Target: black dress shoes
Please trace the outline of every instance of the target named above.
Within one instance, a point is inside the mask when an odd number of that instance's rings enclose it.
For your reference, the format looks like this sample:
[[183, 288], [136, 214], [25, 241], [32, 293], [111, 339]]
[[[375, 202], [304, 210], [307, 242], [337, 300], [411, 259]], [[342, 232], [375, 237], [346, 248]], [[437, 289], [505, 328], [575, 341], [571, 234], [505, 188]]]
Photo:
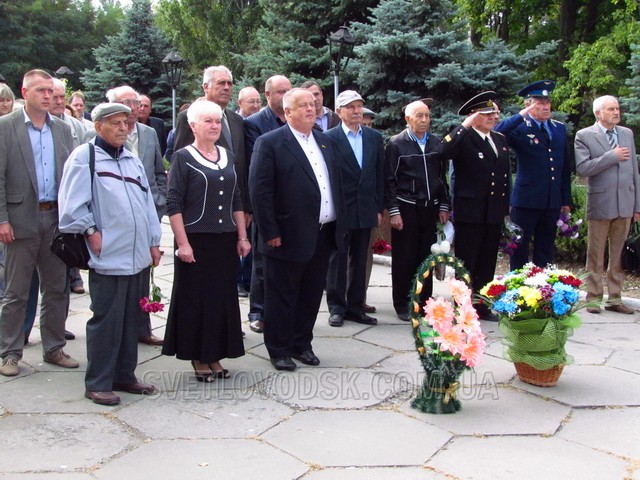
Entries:
[[237, 289], [238, 297], [245, 298], [246, 298], [249, 296], [249, 292], [245, 289], [243, 285], [237, 285]]
[[297, 354], [293, 354], [292, 357], [297, 360], [306, 365], [316, 366], [320, 364], [320, 360], [318, 358], [313, 352], [312, 350], [310, 350]]
[[397, 313], [397, 317], [401, 320], [406, 322], [410, 321], [410, 316], [408, 312], [405, 312], [401, 313]]
[[277, 370], [294, 371], [297, 367], [295, 363], [290, 357], [273, 357], [269, 359], [271, 363], [274, 367]]
[[370, 325], [375, 325], [378, 323], [377, 319], [368, 315], [364, 313], [359, 314], [348, 314], [344, 316], [345, 320], [353, 321], [361, 324]]
[[66, 340], [73, 340], [76, 338], [74, 333], [71, 332], [67, 330], [65, 330], [64, 336]]
[[335, 327], [339, 327], [343, 326], [344, 321], [344, 317], [340, 314], [331, 314], [328, 322], [330, 326]]
[[482, 320], [492, 322], [499, 322], [499, 317], [495, 314], [489, 311], [489, 312], [483, 314], [480, 318]]
[[263, 333], [264, 331], [264, 322], [261, 320], [252, 320], [254, 321], [250, 321], [249, 328], [250, 326], [250, 330], [256, 333]]

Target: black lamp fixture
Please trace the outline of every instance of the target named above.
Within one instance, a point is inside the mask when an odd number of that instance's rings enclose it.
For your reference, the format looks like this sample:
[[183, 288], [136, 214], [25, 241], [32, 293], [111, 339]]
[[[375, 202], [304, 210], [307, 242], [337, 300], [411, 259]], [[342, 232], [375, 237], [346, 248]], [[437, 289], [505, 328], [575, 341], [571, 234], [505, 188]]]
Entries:
[[165, 56], [165, 57], [162, 61], [163, 66], [168, 82], [172, 89], [172, 125], [175, 129], [176, 117], [176, 88], [180, 83], [184, 65], [184, 60], [176, 51], [172, 51]]
[[355, 45], [355, 41], [346, 26], [341, 26], [337, 31], [328, 36], [330, 58], [333, 64], [334, 76], [334, 97], [336, 100], [339, 93], [339, 73], [345, 70], [351, 57]]
[[74, 73], [70, 68], [65, 65], [62, 66], [56, 70], [55, 74], [59, 77], [65, 78], [65, 77], [73, 75]]

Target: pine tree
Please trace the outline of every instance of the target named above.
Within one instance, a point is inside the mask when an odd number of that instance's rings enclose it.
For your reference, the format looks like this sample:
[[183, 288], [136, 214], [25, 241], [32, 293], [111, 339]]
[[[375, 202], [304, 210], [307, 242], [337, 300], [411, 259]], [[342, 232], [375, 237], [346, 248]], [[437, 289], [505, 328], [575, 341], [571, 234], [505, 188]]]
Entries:
[[357, 81], [368, 107], [380, 113], [376, 119], [376, 126], [391, 135], [400, 131], [405, 125], [402, 108], [412, 101], [422, 98], [434, 98], [432, 112], [434, 133], [444, 134], [462, 120], [455, 113], [464, 102], [476, 94], [486, 90], [495, 90], [504, 104], [525, 81], [527, 67], [546, 55], [552, 45], [542, 45], [535, 51], [519, 55], [502, 41], [493, 40], [474, 49], [466, 37], [465, 26], [454, 21], [455, 11], [449, 0], [435, 0], [427, 2], [419, 0], [383, 0], [371, 13], [370, 24], [358, 23], [353, 25], [353, 32], [360, 43], [355, 49], [358, 56], [353, 69], [358, 72]]
[[82, 81], [85, 85], [89, 104], [104, 101], [106, 91], [111, 88], [125, 84], [129, 85], [141, 93], [146, 93], [154, 99], [154, 111], [165, 111], [170, 103], [170, 94], [161, 62], [169, 50], [169, 43], [155, 24], [150, 0], [133, 0], [132, 5], [126, 13], [120, 32], [108, 38], [106, 44], [95, 49], [96, 68], [83, 71]]
[[629, 61], [629, 69], [631, 73], [630, 77], [625, 81], [628, 90], [624, 96], [620, 100], [621, 106], [624, 112], [624, 121], [628, 126], [640, 127], [640, 45], [634, 44], [630, 46], [632, 52]]

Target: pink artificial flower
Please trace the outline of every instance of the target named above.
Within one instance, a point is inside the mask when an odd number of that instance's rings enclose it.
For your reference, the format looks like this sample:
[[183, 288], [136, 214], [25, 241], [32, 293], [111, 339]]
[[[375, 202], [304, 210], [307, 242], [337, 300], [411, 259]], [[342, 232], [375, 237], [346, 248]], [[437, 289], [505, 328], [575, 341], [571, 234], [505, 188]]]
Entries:
[[460, 326], [456, 325], [433, 339], [436, 344], [440, 344], [439, 351], [449, 351], [453, 356], [461, 352], [465, 345], [465, 341], [464, 334]]
[[440, 334], [449, 330], [450, 330], [454, 317], [454, 308], [450, 302], [439, 296], [437, 299], [429, 298], [424, 306], [424, 310], [428, 323]]
[[458, 325], [460, 325], [463, 331], [468, 334], [472, 334], [476, 332], [479, 332], [481, 328], [476, 309], [472, 305], [470, 300], [468, 300], [461, 304], [458, 309], [458, 315], [455, 317]]
[[467, 341], [460, 351], [460, 360], [465, 362], [467, 366], [472, 367], [472, 368], [478, 365], [482, 356], [486, 346], [485, 335], [479, 332], [475, 334], [467, 336]]
[[454, 278], [450, 278], [448, 282], [449, 284], [449, 290], [451, 295], [457, 304], [460, 305], [470, 298], [471, 294], [471, 291], [465, 282], [458, 280]]

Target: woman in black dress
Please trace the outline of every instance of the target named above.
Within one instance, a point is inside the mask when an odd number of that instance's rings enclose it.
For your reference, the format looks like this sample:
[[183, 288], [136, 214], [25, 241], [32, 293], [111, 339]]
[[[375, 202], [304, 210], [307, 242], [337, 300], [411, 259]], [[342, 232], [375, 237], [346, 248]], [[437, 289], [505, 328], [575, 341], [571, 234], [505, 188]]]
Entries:
[[243, 211], [232, 152], [215, 145], [221, 133], [222, 110], [217, 104], [207, 101], [197, 101], [187, 110], [187, 118], [195, 138], [193, 144], [174, 152], [169, 176], [167, 210], [175, 240], [174, 281], [162, 353], [191, 361], [198, 381], [212, 382], [217, 378], [228, 378], [229, 374], [219, 362], [224, 358], [236, 358], [244, 355], [240, 315], [236, 286], [238, 256], [246, 256], [252, 248], [247, 238]]

